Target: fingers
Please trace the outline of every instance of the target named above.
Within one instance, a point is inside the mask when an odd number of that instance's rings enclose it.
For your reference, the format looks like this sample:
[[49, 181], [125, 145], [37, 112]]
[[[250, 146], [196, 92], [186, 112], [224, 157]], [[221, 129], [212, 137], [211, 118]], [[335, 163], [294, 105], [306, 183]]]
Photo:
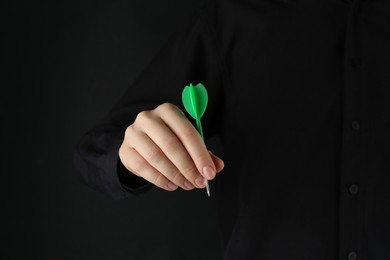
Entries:
[[210, 150], [209, 152], [214, 163], [215, 164], [217, 173], [218, 173], [223, 170], [224, 166], [224, 161], [222, 160], [211, 152]]
[[200, 135], [196, 129], [189, 120], [187, 120], [181, 110], [172, 104], [167, 103], [159, 106], [160, 117], [171, 130], [175, 134], [182, 144], [190, 156], [198, 171], [201, 174], [205, 177], [210, 180], [214, 178], [216, 173], [216, 167]]
[[178, 186], [186, 190], [190, 190], [195, 187], [200, 188], [205, 188], [205, 177], [210, 180], [214, 178], [217, 172], [220, 172], [224, 166], [224, 162], [215, 155], [208, 151], [205, 144], [197, 130], [185, 116], [181, 110], [172, 104], [166, 103], [153, 110], [139, 113], [134, 123], [126, 129], [124, 141], [120, 149], [120, 159], [127, 169], [136, 175], [143, 178], [161, 188], [170, 191], [175, 190]]
[[[123, 164], [128, 170], [136, 175], [141, 177], [152, 183], [157, 186], [168, 191], [172, 191], [177, 190], [178, 186], [171, 182], [163, 175], [151, 166], [137, 151], [130, 147], [122, 145], [119, 152], [120, 158]], [[129, 157], [132, 160], [128, 160]]]
[[[128, 141], [130, 141], [132, 146], [145, 161], [158, 172], [163, 175], [169, 180], [173, 183], [181, 187], [186, 190], [194, 189], [194, 186], [186, 178], [181, 172], [172, 162], [169, 158], [167, 158], [166, 154], [162, 149], [163, 146], [157, 143], [146, 134], [138, 131], [132, 134]], [[184, 157], [185, 152], [184, 148], [171, 148], [177, 151], [177, 157]], [[164, 132], [164, 126], [159, 126], [160, 131]], [[161, 138], [156, 137], [157, 142], [161, 142]], [[159, 135], [163, 137], [165, 135]], [[169, 138], [175, 138], [173, 136]], [[180, 146], [179, 142], [177, 145]]]
[[200, 174], [190, 155], [179, 139], [165, 123], [160, 118], [151, 120], [147, 119], [143, 119], [146, 130], [146, 134], [141, 137], [134, 138], [133, 144], [136, 150], [154, 167], [161, 172], [165, 173], [166, 177], [176, 184], [182, 187], [184, 185], [184, 181], [187, 180], [195, 186], [199, 188], [204, 188], [204, 179]]

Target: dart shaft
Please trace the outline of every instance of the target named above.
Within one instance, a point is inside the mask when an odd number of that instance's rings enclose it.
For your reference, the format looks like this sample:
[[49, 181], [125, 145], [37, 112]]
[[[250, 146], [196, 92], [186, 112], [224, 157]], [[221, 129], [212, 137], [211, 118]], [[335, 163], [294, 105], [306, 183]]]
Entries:
[[206, 189], [208, 196], [209, 198], [210, 196], [210, 192], [209, 183], [207, 179], [206, 179], [205, 183], [206, 185]]
[[197, 128], [197, 129], [201, 136], [204, 142], [204, 137], [202, 127], [201, 120], [199, 119], [196, 120]]
[[[197, 128], [197, 129], [201, 136], [204, 142], [204, 138], [201, 122], [201, 120], [199, 119], [196, 120]], [[206, 189], [208, 196], [210, 196], [210, 192], [209, 183], [207, 179], [205, 181]]]

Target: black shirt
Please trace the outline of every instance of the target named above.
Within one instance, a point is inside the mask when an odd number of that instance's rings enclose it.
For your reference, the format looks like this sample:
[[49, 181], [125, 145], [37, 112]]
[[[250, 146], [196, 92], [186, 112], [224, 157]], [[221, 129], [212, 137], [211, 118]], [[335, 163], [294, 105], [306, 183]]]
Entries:
[[288, 259], [307, 260], [353, 259], [390, 260], [390, 0], [229, 0], [212, 2], [188, 19], [188, 23], [162, 49], [105, 118], [83, 136], [75, 152], [75, 167], [87, 184], [117, 200], [144, 192], [152, 186], [141, 179], [128, 173], [118, 159], [118, 151], [126, 127], [134, 122], [136, 115], [143, 110], [153, 109], [161, 103], [170, 102], [181, 107], [181, 91], [185, 85], [203, 83], [209, 91], [209, 105], [202, 122], [206, 138], [219, 137], [226, 169], [211, 182], [212, 194], [216, 199], [225, 248], [224, 260], [250, 259], [275, 260]]

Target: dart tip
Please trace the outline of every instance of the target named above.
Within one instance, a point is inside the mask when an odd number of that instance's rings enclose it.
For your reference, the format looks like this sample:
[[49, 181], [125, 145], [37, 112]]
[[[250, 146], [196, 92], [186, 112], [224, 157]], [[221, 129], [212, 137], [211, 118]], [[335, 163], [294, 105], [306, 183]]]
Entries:
[[208, 180], [205, 181], [206, 187], [206, 189], [208, 197], [210, 197], [210, 190]]

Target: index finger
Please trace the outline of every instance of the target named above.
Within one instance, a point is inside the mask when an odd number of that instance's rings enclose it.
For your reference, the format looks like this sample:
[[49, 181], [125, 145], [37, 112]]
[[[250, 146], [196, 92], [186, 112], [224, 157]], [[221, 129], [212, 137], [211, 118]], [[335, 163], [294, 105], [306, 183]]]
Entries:
[[160, 117], [171, 130], [178, 138], [180, 140], [192, 159], [198, 170], [202, 175], [208, 179], [214, 178], [216, 171], [216, 167], [212, 159], [200, 134], [179, 108], [172, 104], [167, 103], [160, 106], [163, 106], [160, 112]]

